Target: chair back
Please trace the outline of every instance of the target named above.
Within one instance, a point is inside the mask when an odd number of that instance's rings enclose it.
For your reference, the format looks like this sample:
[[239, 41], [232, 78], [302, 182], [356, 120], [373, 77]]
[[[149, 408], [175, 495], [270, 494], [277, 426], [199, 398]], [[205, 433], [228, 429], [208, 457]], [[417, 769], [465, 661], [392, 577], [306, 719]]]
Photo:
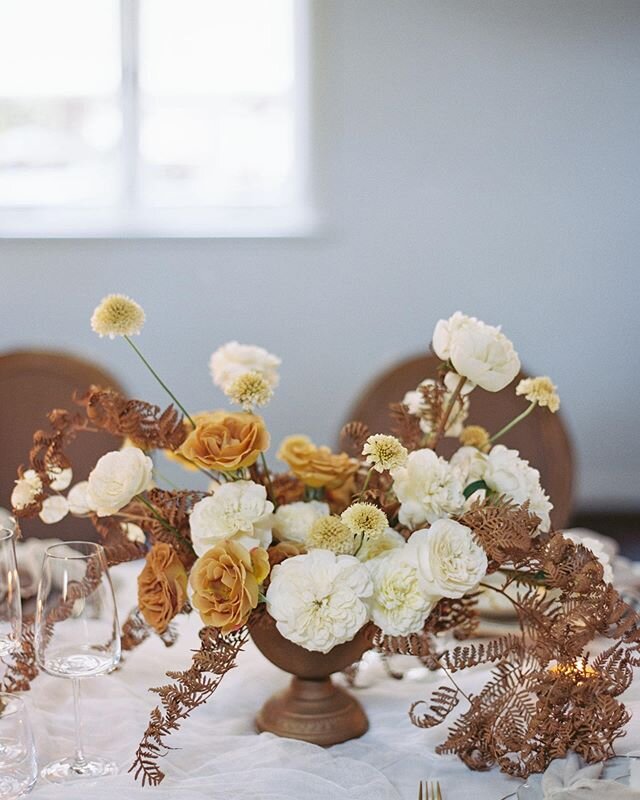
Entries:
[[[500, 439], [500, 443], [518, 450], [523, 458], [540, 471], [542, 485], [549, 495], [554, 506], [551, 517], [554, 528], [559, 529], [566, 527], [571, 513], [574, 473], [574, 460], [569, 436], [561, 417], [543, 408], [536, 408], [529, 416]], [[406, 392], [416, 388], [424, 378], [435, 378], [440, 360], [432, 355], [410, 358], [392, 367], [373, 379], [355, 402], [345, 421], [358, 420], [366, 424], [372, 433], [389, 433], [391, 425], [388, 410], [390, 403], [401, 402]], [[491, 432], [496, 432], [526, 407], [524, 398], [516, 396], [511, 388], [497, 393], [490, 393], [478, 388], [470, 396], [470, 411], [467, 423], [481, 425]], [[459, 444], [456, 438], [443, 438], [437, 452], [446, 457], [450, 457]], [[521, 373], [512, 386], [526, 375]]]
[[[0, 441], [2, 445], [2, 458], [0, 462], [0, 507], [11, 509], [10, 498], [20, 464], [27, 466], [33, 435], [39, 429], [50, 430], [46, 414], [54, 408], [74, 409], [73, 391], [83, 392], [93, 384], [122, 392], [119, 383], [107, 372], [92, 363], [65, 353], [42, 351], [19, 351], [0, 355]], [[73, 465], [73, 483], [85, 480], [98, 458], [105, 453], [120, 446], [120, 440], [106, 433], [100, 432], [79, 437], [68, 446], [67, 451]], [[68, 516], [56, 525], [45, 525], [39, 518], [19, 520], [24, 537], [57, 538], [65, 540], [95, 540], [98, 536], [89, 520]]]

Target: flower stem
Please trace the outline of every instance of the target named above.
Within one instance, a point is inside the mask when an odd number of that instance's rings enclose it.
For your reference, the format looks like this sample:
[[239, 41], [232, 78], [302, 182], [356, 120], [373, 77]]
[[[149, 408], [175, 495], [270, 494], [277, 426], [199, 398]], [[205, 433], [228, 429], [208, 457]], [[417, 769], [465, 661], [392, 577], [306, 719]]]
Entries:
[[362, 499], [367, 489], [372, 475], [375, 467], [371, 467], [368, 471], [364, 482], [358, 498], [359, 502]]
[[268, 490], [268, 494], [274, 506], [274, 509], [277, 508], [277, 503], [275, 493], [274, 491], [270, 473], [264, 452], [261, 452], [260, 457], [263, 468]]
[[172, 481], [164, 475], [154, 466], [153, 472], [159, 479], [163, 481], [167, 484], [173, 489], [180, 492], [180, 488]]
[[534, 400], [525, 410], [496, 433], [489, 438], [489, 443], [493, 444], [496, 440], [504, 435], [530, 414], [538, 403]]
[[142, 502], [151, 512], [155, 519], [167, 530], [172, 533], [175, 537], [183, 546], [187, 547], [194, 556], [195, 552], [191, 543], [172, 525], [164, 518], [150, 501], [142, 495], [139, 494], [135, 497]]
[[156, 372], [129, 336], [124, 335], [124, 338], [129, 344], [164, 390], [166, 391], [194, 428], [196, 427], [195, 423], [189, 414], [173, 393]]
[[452, 411], [460, 395], [466, 381], [465, 376], [460, 376], [459, 381], [454, 390], [449, 400], [435, 432], [428, 445], [434, 451], [441, 437], [446, 430], [446, 426]]

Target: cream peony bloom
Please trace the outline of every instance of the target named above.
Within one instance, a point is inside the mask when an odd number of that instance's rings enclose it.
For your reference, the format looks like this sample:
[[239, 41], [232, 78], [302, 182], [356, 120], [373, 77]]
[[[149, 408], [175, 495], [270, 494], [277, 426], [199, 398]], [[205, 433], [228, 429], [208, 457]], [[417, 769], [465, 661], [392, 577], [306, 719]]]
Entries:
[[366, 565], [373, 581], [373, 594], [370, 604], [370, 611], [373, 621], [386, 636], [403, 636], [420, 631], [439, 598], [429, 595], [424, 591], [416, 563], [406, 559], [403, 548], [391, 551], [368, 561]]
[[420, 530], [413, 533], [409, 539], [405, 551], [406, 558], [416, 565], [424, 592], [435, 597], [459, 598], [474, 589], [486, 574], [488, 563], [485, 551], [476, 543], [471, 529], [451, 519], [441, 519], [434, 522], [428, 530]]
[[58, 495], [53, 495], [48, 497], [43, 501], [39, 516], [42, 521], [47, 524], [54, 524], [60, 521], [66, 516], [69, 511], [69, 504], [65, 497]]
[[511, 341], [497, 328], [486, 324], [473, 317], [466, 316], [460, 312], [456, 312], [447, 320], [440, 320], [436, 325], [433, 336], [433, 348], [438, 357], [445, 361], [450, 361], [458, 375], [464, 377], [488, 391], [497, 392], [509, 384], [516, 376], [520, 368], [520, 361]]
[[275, 619], [278, 630], [284, 637], [308, 650], [327, 653], [336, 646], [352, 639], [369, 618], [368, 601], [374, 589], [367, 568], [351, 555], [336, 555], [329, 550], [315, 549], [306, 554], [292, 557], [273, 568], [271, 580], [266, 596], [268, 613]]
[[91, 510], [89, 505], [88, 494], [89, 481], [81, 481], [73, 486], [69, 491], [67, 497], [69, 505], [69, 511], [74, 515], [81, 515], [88, 514]]
[[250, 550], [255, 547], [267, 548], [272, 540], [271, 530], [274, 522], [273, 503], [268, 501], [265, 487], [248, 480], [241, 480], [220, 485], [212, 496], [204, 498], [194, 505], [190, 515], [191, 536], [194, 549], [198, 556], [204, 555], [209, 549], [225, 540], [232, 540]]
[[145, 321], [145, 312], [139, 304], [125, 295], [113, 294], [104, 298], [96, 308], [91, 318], [91, 329], [101, 337], [106, 336], [113, 339], [117, 336], [128, 336], [140, 334]]
[[121, 450], [108, 453], [100, 458], [89, 476], [86, 497], [89, 507], [100, 517], [109, 516], [119, 511], [137, 495], [149, 489], [152, 483], [153, 461], [137, 447], [128, 447]]
[[410, 453], [406, 466], [393, 471], [393, 488], [401, 504], [399, 515], [400, 522], [408, 527], [413, 528], [426, 522], [432, 522], [441, 517], [458, 512], [464, 507], [464, 500], [462, 478], [458, 470], [430, 449], [421, 449]]
[[486, 458], [485, 467], [482, 477], [491, 491], [499, 495], [504, 495], [519, 505], [529, 500], [530, 511], [541, 518], [541, 530], [548, 530], [550, 526], [550, 512], [553, 507], [548, 497], [540, 485], [540, 474], [538, 470], [530, 466], [528, 462], [520, 457], [517, 450], [509, 449], [503, 445], [495, 445]]
[[13, 508], [17, 510], [23, 509], [34, 503], [39, 494], [43, 491], [43, 485], [41, 480], [35, 470], [30, 469], [25, 471], [22, 477], [15, 481], [15, 486], [12, 492], [10, 501]]
[[279, 381], [277, 369], [281, 363], [281, 359], [258, 346], [240, 344], [236, 341], [231, 341], [217, 349], [210, 358], [210, 369], [214, 384], [226, 392], [236, 380], [247, 373], [257, 373], [265, 378], [270, 388], [274, 389]]
[[395, 436], [380, 434], [375, 434], [368, 437], [365, 443], [361, 455], [366, 456], [365, 462], [378, 472], [395, 469], [405, 465], [408, 455], [408, 451]]
[[[428, 410], [421, 387], [436, 386], [436, 381], [432, 379], [425, 379], [419, 385], [416, 390], [412, 390], [406, 393], [403, 399], [403, 404], [406, 405], [410, 414], [419, 418], [419, 426], [426, 436], [434, 432], [431, 420], [424, 415]], [[456, 437], [460, 435], [469, 412], [469, 400], [464, 391], [457, 401], [447, 421], [444, 437]], [[455, 389], [455, 385], [446, 391], [443, 398], [444, 406], [446, 407]], [[471, 390], [474, 386], [470, 385], [467, 390]]]
[[327, 516], [331, 513], [328, 504], [314, 500], [307, 502], [296, 502], [279, 506], [275, 513], [273, 523], [273, 533], [275, 538], [281, 541], [293, 541], [301, 543], [305, 543], [316, 520]]

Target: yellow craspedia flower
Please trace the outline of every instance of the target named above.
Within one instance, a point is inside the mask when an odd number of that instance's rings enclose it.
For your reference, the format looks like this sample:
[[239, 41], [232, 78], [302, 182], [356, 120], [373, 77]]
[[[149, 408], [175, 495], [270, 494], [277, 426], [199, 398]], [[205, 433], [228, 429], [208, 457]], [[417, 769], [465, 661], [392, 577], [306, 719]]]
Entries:
[[338, 516], [326, 516], [320, 518], [315, 521], [307, 537], [306, 544], [307, 548], [317, 548], [329, 550], [337, 554], [353, 554], [354, 550], [354, 535]]
[[361, 536], [369, 540], [379, 537], [385, 532], [388, 526], [388, 521], [386, 516], [383, 511], [371, 503], [357, 502], [346, 509], [341, 515], [341, 519], [354, 536]]
[[368, 457], [364, 460], [374, 469], [379, 472], [395, 469], [404, 466], [408, 457], [408, 451], [394, 435], [375, 434], [368, 437], [365, 443], [362, 451], [362, 455]]
[[242, 374], [237, 378], [225, 389], [225, 393], [233, 402], [239, 404], [245, 411], [251, 411], [256, 406], [263, 406], [267, 404], [271, 398], [273, 394], [272, 388], [266, 378], [261, 373], [254, 371]]
[[552, 413], [557, 412], [560, 406], [560, 399], [557, 393], [557, 388], [548, 376], [542, 376], [540, 377], [528, 378], [520, 381], [516, 388], [516, 395], [523, 395], [531, 402], [535, 402], [540, 406], [547, 406]]
[[462, 429], [459, 439], [462, 445], [474, 447], [483, 452], [489, 449], [490, 441], [490, 434], [483, 426], [475, 425], [470, 425]]
[[145, 312], [138, 303], [124, 295], [113, 294], [104, 298], [96, 308], [91, 318], [91, 326], [93, 331], [102, 337], [107, 336], [112, 339], [118, 336], [130, 336], [141, 332], [145, 319]]

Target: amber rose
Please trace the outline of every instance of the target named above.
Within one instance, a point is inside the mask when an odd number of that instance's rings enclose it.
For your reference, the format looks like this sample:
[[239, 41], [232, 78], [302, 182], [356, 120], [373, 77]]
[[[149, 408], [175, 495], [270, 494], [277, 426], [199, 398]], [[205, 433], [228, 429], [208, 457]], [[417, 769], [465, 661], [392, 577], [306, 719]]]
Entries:
[[262, 418], [254, 414], [217, 411], [200, 417], [196, 422], [196, 428], [192, 430], [180, 449], [179, 454], [201, 468], [225, 471], [234, 471], [254, 464], [260, 454], [269, 447], [270, 438]]
[[156, 543], [147, 555], [145, 565], [138, 578], [138, 604], [145, 621], [159, 633], [164, 632], [173, 618], [183, 607], [187, 599], [187, 573], [177, 554], [168, 543]]
[[202, 620], [205, 624], [219, 629], [225, 634], [242, 627], [247, 621], [251, 612], [258, 605], [259, 587], [270, 572], [268, 552], [259, 547], [249, 551], [238, 543], [227, 540], [212, 548], [197, 560], [191, 571], [190, 581], [193, 592], [192, 597], [192, 604], [199, 612]]
[[296, 435], [287, 437], [282, 443], [277, 455], [282, 460], [287, 463], [293, 473], [305, 484], [313, 488], [324, 487], [330, 489], [335, 489], [345, 483], [357, 470], [357, 463], [345, 453], [335, 454], [326, 446], [317, 447], [307, 436]]

